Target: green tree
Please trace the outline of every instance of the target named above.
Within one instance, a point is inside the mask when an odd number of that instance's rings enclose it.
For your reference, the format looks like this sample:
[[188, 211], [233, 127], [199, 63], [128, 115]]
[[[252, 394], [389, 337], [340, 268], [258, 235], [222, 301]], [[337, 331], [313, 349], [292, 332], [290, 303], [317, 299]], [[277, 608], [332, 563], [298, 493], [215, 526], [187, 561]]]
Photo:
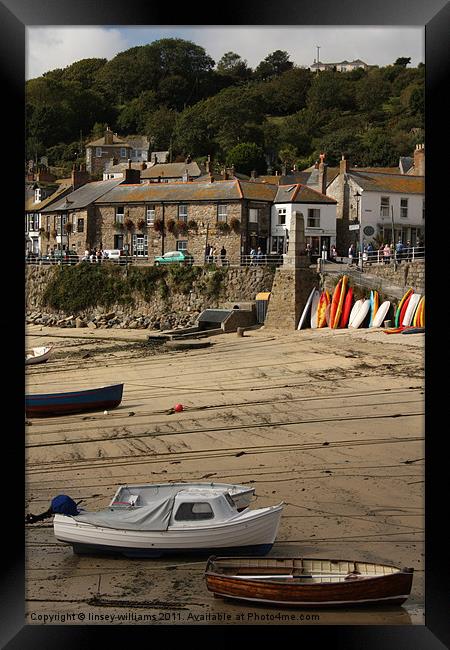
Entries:
[[259, 63], [254, 72], [255, 79], [265, 80], [277, 75], [279, 75], [293, 67], [293, 63], [289, 59], [289, 55], [286, 51], [276, 50], [270, 54], [262, 61]]
[[176, 111], [164, 107], [160, 107], [149, 115], [145, 124], [145, 131], [151, 143], [154, 150], [168, 150], [171, 145], [174, 134], [177, 117]]
[[394, 65], [398, 66], [405, 67], [411, 62], [411, 58], [409, 57], [399, 57], [394, 63]]
[[247, 61], [242, 59], [241, 56], [231, 51], [229, 51], [223, 55], [217, 64], [217, 74], [228, 77], [233, 82], [249, 80], [253, 71], [247, 65]]
[[243, 174], [250, 175], [253, 170], [256, 170], [258, 174], [263, 173], [266, 166], [263, 149], [255, 143], [247, 142], [243, 142], [230, 149], [227, 155], [227, 164], [234, 165], [235, 169]]

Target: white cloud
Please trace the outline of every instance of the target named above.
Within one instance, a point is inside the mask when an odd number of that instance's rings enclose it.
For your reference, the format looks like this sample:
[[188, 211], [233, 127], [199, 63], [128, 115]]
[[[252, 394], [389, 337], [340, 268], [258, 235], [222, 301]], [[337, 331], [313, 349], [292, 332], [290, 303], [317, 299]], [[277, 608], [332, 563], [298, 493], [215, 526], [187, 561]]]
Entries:
[[126, 50], [129, 46], [121, 30], [96, 27], [73, 26], [67, 27], [26, 27], [26, 79], [34, 78], [49, 70], [66, 67], [76, 61], [87, 58], [111, 58], [121, 51]]

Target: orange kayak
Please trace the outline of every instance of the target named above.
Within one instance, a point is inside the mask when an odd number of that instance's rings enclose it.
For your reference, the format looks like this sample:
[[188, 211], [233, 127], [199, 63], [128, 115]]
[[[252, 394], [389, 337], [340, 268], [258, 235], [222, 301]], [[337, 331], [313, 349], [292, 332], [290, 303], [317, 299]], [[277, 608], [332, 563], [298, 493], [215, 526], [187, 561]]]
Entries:
[[338, 327], [343, 308], [344, 301], [346, 290], [348, 280], [348, 276], [344, 275], [341, 282], [340, 290], [339, 294], [339, 298], [335, 312], [334, 316], [334, 320], [331, 318], [331, 326], [334, 330]]
[[347, 327], [353, 302], [353, 288], [349, 286], [344, 302], [341, 319], [340, 318], [339, 328], [345, 328]]
[[320, 297], [319, 302], [317, 316], [317, 328], [321, 328], [326, 326], [326, 309], [330, 302], [330, 297], [329, 292], [325, 290], [322, 293]]

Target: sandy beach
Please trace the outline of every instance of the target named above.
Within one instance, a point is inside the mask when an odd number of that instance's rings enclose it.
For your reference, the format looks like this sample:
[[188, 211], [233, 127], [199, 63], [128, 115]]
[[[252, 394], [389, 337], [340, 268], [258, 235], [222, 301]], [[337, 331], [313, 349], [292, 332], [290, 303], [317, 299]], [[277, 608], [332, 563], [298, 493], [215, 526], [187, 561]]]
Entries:
[[[206, 588], [203, 574], [207, 557], [174, 557], [141, 560], [121, 557], [74, 555], [71, 547], [55, 540], [51, 519], [26, 526], [26, 611], [28, 624], [153, 624], [176, 625], [203, 624], [424, 625], [424, 335], [387, 335], [381, 330], [307, 330], [286, 332], [264, 329], [247, 331], [242, 338], [232, 334], [209, 337], [210, 348], [175, 351], [147, 342], [149, 330], [111, 330], [63, 329], [28, 326], [27, 347], [54, 344], [53, 355], [47, 363], [26, 368], [27, 393], [53, 392], [125, 382], [122, 405], [106, 414], [100, 412], [26, 421], [26, 512], [43, 513], [57, 494], [68, 494], [89, 511], [105, 507], [120, 484], [174, 481], [211, 481], [253, 484], [258, 507], [285, 502], [278, 536], [270, 555], [280, 555], [364, 560], [415, 568], [411, 598], [401, 607], [308, 611], [244, 605], [215, 598]], [[167, 413], [177, 402], [185, 406], [183, 413]]]

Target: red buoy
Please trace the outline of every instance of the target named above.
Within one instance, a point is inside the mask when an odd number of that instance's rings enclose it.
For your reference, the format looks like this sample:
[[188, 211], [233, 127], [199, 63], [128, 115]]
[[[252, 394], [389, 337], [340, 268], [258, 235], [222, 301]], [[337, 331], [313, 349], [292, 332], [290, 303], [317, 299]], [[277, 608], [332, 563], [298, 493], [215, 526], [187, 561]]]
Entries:
[[175, 412], [179, 412], [183, 411], [184, 408], [182, 404], [179, 403], [174, 406], [174, 410]]

